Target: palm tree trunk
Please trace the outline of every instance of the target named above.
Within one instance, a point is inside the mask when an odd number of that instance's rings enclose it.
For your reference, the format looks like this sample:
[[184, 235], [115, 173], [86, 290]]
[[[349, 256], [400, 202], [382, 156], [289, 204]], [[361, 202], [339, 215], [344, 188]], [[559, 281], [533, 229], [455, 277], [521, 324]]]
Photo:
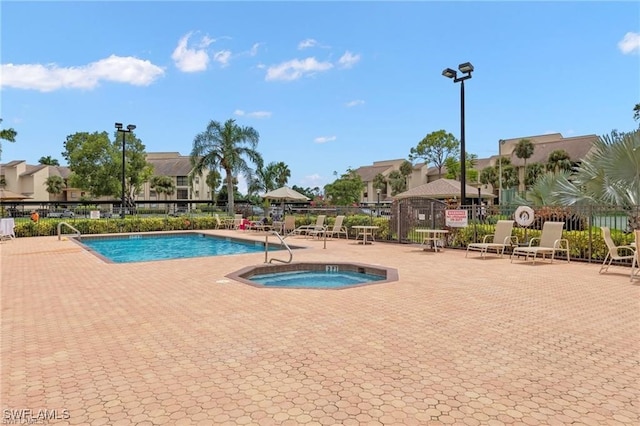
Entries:
[[231, 170], [225, 170], [226, 174], [228, 202], [227, 209], [229, 215], [232, 216], [235, 214], [234, 203], [233, 178]]

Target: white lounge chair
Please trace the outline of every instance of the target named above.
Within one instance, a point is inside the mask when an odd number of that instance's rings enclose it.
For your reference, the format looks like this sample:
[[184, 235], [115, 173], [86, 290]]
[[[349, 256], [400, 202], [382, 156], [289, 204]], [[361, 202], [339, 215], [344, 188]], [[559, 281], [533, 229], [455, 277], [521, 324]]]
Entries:
[[542, 232], [540, 237], [535, 237], [531, 239], [528, 246], [514, 248], [511, 255], [511, 262], [513, 262], [514, 257], [524, 255], [527, 262], [531, 255], [532, 263], [535, 263], [537, 255], [540, 254], [544, 260], [547, 254], [551, 255], [550, 259], [552, 264], [557, 252], [565, 252], [567, 257], [567, 262], [569, 262], [569, 244], [568, 240], [562, 238], [562, 233], [565, 222], [554, 222], [548, 221], [543, 224]]
[[518, 240], [516, 236], [512, 236], [513, 227], [514, 223], [513, 220], [499, 220], [496, 224], [494, 234], [490, 235], [485, 235], [482, 242], [468, 244], [466, 255], [467, 257], [470, 250], [475, 250], [480, 251], [481, 258], [485, 258], [488, 250], [495, 250], [497, 255], [501, 257], [503, 256], [505, 248], [510, 247], [517, 246]]
[[606, 227], [601, 227], [603, 238], [608, 249], [607, 253], [599, 271], [600, 274], [606, 272], [613, 261], [626, 261], [634, 259], [635, 251], [632, 246], [626, 245], [616, 246], [611, 236], [610, 228]]
[[634, 230], [635, 242], [635, 251], [634, 256], [632, 260], [632, 265], [630, 277], [630, 281], [633, 281], [635, 279], [640, 279], [639, 257], [638, 253], [640, 249], [640, 230]]
[[331, 229], [326, 229], [326, 235], [329, 237], [334, 237], [334, 235], [340, 236], [340, 234], [344, 234], [346, 239], [348, 239], [348, 230], [343, 224], [345, 216], [343, 215], [337, 215], [334, 223]]
[[290, 234], [299, 235], [310, 235], [313, 231], [316, 235], [319, 233], [324, 232], [325, 229], [324, 222], [326, 218], [326, 215], [318, 215], [315, 225], [302, 225], [294, 229]]

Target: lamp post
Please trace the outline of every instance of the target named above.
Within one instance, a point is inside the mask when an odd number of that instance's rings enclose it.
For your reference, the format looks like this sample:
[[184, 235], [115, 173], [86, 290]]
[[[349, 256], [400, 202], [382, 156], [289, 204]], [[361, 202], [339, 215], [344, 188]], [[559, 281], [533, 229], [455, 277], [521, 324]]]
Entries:
[[502, 201], [502, 189], [503, 191], [502, 184], [502, 179], [503, 181], [502, 174], [502, 165], [501, 146], [506, 142], [502, 139], [500, 139], [499, 142], [499, 156], [498, 160], [499, 164], [499, 177], [498, 175], [499, 183], [499, 204], [501, 207]]
[[118, 132], [122, 133], [122, 173], [121, 180], [122, 190], [121, 213], [121, 218], [124, 219], [125, 217], [125, 194], [126, 190], [125, 183], [126, 174], [125, 155], [126, 149], [125, 151], [126, 142], [125, 138], [127, 133], [131, 133], [136, 127], [135, 125], [129, 124], [125, 130], [122, 123], [115, 123], [115, 127]]
[[466, 74], [460, 77], [457, 76], [457, 71], [450, 68], [443, 70], [442, 75], [453, 80], [454, 83], [461, 82], [461, 137], [460, 141], [461, 145], [460, 161], [461, 173], [461, 205], [464, 205], [466, 197], [466, 163], [465, 140], [465, 102], [464, 81], [472, 77], [471, 73], [475, 70], [473, 66], [469, 61], [464, 63], [460, 64], [458, 68], [460, 72]]
[[377, 214], [379, 218], [380, 216], [380, 199], [381, 189], [379, 188], [376, 189], [377, 195]]

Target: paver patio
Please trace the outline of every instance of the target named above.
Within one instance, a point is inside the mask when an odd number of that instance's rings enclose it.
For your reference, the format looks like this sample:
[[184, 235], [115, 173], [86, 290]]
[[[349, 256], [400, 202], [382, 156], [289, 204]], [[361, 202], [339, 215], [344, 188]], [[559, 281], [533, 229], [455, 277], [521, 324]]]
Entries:
[[[489, 256], [485, 261], [451, 249], [438, 253], [422, 251], [416, 246], [378, 243], [370, 246], [355, 245], [353, 241], [329, 241], [325, 250], [322, 242], [294, 237], [293, 242], [310, 248], [294, 252], [294, 261], [351, 261], [397, 267], [400, 281], [342, 290], [263, 289], [231, 281], [224, 275], [252, 264], [263, 264], [264, 253], [131, 264], [108, 264], [68, 240], [46, 237], [18, 239], [1, 244], [1, 405], [4, 424], [13, 421], [11, 416], [55, 409], [59, 418], [49, 424], [116, 425], [243, 425], [339, 425], [535, 424], [640, 425], [640, 282], [629, 283], [628, 268], [612, 267], [609, 274], [598, 275], [599, 264], [553, 262], [532, 265]], [[235, 231], [210, 232], [264, 240], [263, 236]]]

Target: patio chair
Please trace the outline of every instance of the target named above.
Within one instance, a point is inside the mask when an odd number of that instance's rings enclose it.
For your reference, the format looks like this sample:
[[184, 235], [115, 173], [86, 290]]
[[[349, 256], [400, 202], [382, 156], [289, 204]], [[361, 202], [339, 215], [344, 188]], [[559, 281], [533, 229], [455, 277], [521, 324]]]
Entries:
[[324, 222], [326, 218], [326, 215], [318, 215], [315, 225], [302, 225], [294, 229], [290, 234], [299, 235], [310, 235], [311, 232], [315, 232], [316, 234], [322, 232], [326, 229], [324, 225]]
[[[525, 261], [528, 261], [530, 256], [534, 265], [538, 254], [542, 255], [543, 261], [548, 253], [552, 256], [550, 259], [552, 264], [557, 252], [565, 252], [567, 257], [567, 262], [569, 262], [569, 244], [568, 240], [562, 238], [562, 233], [565, 222], [556, 222], [548, 221], [543, 224], [542, 232], [540, 237], [535, 237], [531, 239], [528, 246], [514, 248], [511, 255], [511, 263], [515, 256], [525, 255]], [[536, 241], [539, 244], [535, 245]]]
[[626, 245], [616, 246], [611, 236], [611, 232], [609, 227], [601, 227], [603, 238], [608, 249], [608, 251], [602, 264], [599, 271], [600, 274], [606, 272], [613, 261], [624, 261], [633, 260], [635, 253], [633, 247]]
[[640, 230], [634, 230], [635, 239], [634, 243], [635, 245], [635, 249], [634, 256], [632, 260], [632, 265], [630, 277], [630, 281], [633, 281], [635, 279], [640, 279], [640, 272], [639, 257], [638, 253], [640, 245]]
[[292, 215], [288, 215], [290, 216], [285, 216], [285, 217], [282, 230], [282, 235], [286, 236], [293, 233], [294, 232], [296, 228], [295, 223], [296, 218]]
[[479, 251], [482, 258], [486, 258], [486, 254], [488, 250], [495, 250], [497, 255], [503, 258], [504, 251], [506, 247], [510, 247], [517, 246], [518, 240], [516, 236], [512, 236], [513, 227], [514, 223], [513, 220], [499, 220], [496, 224], [494, 234], [490, 235], [485, 235], [482, 242], [468, 244], [465, 258], [471, 249]]
[[331, 229], [326, 229], [326, 235], [329, 237], [334, 237], [334, 235], [340, 236], [340, 234], [344, 234], [346, 239], [348, 239], [348, 232], [347, 227], [343, 226], [343, 222], [345, 217], [344, 215], [338, 215], [336, 218], [334, 223]]

